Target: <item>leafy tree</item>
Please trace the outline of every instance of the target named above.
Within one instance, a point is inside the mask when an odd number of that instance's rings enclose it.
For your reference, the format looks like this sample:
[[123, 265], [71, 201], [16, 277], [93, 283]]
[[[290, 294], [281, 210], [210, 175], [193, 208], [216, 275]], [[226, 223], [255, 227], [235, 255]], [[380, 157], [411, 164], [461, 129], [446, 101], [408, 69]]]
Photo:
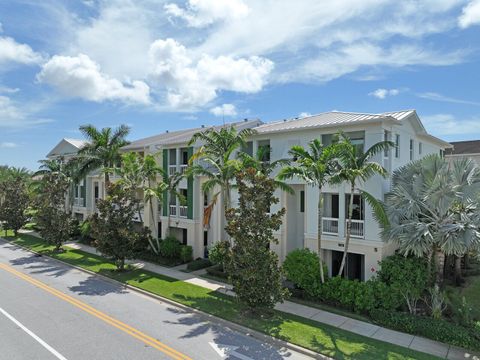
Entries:
[[2, 223], [5, 230], [10, 229], [14, 231], [14, 235], [17, 236], [18, 232], [25, 224], [28, 218], [26, 212], [30, 202], [27, 181], [28, 178], [24, 176], [21, 169], [9, 168], [8, 172], [3, 179], [0, 179], [0, 223]]
[[62, 244], [70, 239], [70, 235], [72, 231], [73, 221], [65, 206], [65, 194], [69, 187], [69, 183], [68, 179], [56, 173], [50, 173], [44, 175], [39, 185], [39, 191], [35, 199], [35, 205], [38, 210], [36, 216], [40, 234], [47, 242], [55, 245], [55, 251], [60, 251]]
[[451, 164], [437, 155], [429, 155], [420, 160], [408, 164], [398, 169], [393, 173], [392, 182], [392, 190], [386, 197], [385, 211], [390, 222], [383, 229], [382, 236], [387, 241], [391, 241], [399, 245], [400, 250], [406, 255], [411, 254], [418, 257], [426, 257], [433, 260], [436, 276], [436, 283], [440, 285], [443, 281], [445, 255], [453, 255], [462, 256], [470, 250], [478, 249], [480, 245], [480, 233], [478, 227], [480, 220], [479, 198], [480, 192], [480, 168], [470, 159], [455, 160]]
[[289, 152], [294, 160], [294, 164], [285, 167], [280, 170], [278, 177], [281, 180], [297, 177], [303, 180], [309, 185], [318, 187], [318, 201], [317, 212], [318, 216], [317, 235], [320, 274], [322, 283], [325, 281], [322, 256], [321, 252], [322, 246], [323, 204], [323, 188], [328, 182], [335, 171], [336, 167], [336, 148], [334, 145], [324, 146], [318, 138], [310, 142], [307, 150], [299, 145], [293, 146]]
[[[376, 143], [365, 151], [360, 147], [354, 144], [351, 139], [343, 134], [338, 134], [339, 141], [335, 148], [337, 148], [339, 168], [335, 174], [331, 179], [331, 183], [338, 183], [347, 182], [350, 187], [350, 195], [348, 209], [348, 218], [346, 230], [346, 235], [344, 251], [341, 264], [339, 269], [338, 276], [342, 276], [347, 256], [350, 242], [351, 234], [354, 195], [359, 181], [365, 182], [376, 174], [386, 178], [387, 172], [383, 166], [373, 160], [376, 155], [395, 145], [389, 141], [384, 141]], [[378, 219], [384, 222], [386, 221], [381, 204], [375, 197], [363, 190], [359, 190], [363, 198], [370, 204]]]
[[90, 221], [91, 231], [98, 249], [103, 254], [113, 259], [117, 267], [117, 271], [123, 271], [125, 267], [125, 260], [133, 258], [140, 252], [146, 248], [150, 232], [148, 228], [144, 228], [140, 231], [136, 231], [133, 217], [137, 208], [136, 200], [131, 193], [127, 192], [119, 184], [110, 184], [108, 195], [106, 199], [100, 199], [98, 203], [99, 213], [93, 215]]
[[188, 145], [203, 143], [196, 153], [195, 152], [189, 162], [199, 160], [204, 164], [195, 164], [190, 166], [189, 173], [195, 175], [203, 176], [208, 179], [202, 184], [202, 191], [209, 194], [215, 187], [219, 187], [220, 191], [213, 196], [215, 202], [217, 197], [221, 193], [223, 202], [225, 215], [231, 204], [231, 195], [232, 183], [239, 168], [239, 163], [235, 158], [234, 153], [246, 145], [245, 139], [256, 132], [252, 129], [244, 129], [238, 132], [234, 126], [230, 126], [217, 129], [210, 129], [194, 134]]
[[238, 208], [228, 210], [227, 215], [228, 224], [226, 229], [228, 234], [235, 240], [227, 265], [227, 270], [238, 298], [252, 310], [263, 309], [272, 309], [277, 302], [284, 300], [288, 292], [282, 285], [283, 274], [278, 262], [278, 256], [268, 247], [277, 241], [272, 233], [281, 227], [281, 219], [285, 212], [285, 208], [274, 214], [269, 214], [271, 205], [279, 202], [273, 195], [275, 188], [274, 181], [266, 176], [258, 173], [255, 169], [251, 168], [237, 173], [236, 180], [240, 197]]
[[81, 174], [85, 175], [100, 168], [104, 173], [105, 188], [107, 193], [110, 182], [110, 176], [112, 169], [120, 163], [121, 159], [120, 148], [128, 144], [126, 138], [131, 130], [127, 125], [123, 125], [113, 130], [108, 127], [100, 130], [91, 125], [82, 125], [80, 130], [87, 140], [86, 145], [78, 151], [78, 159], [80, 163]]

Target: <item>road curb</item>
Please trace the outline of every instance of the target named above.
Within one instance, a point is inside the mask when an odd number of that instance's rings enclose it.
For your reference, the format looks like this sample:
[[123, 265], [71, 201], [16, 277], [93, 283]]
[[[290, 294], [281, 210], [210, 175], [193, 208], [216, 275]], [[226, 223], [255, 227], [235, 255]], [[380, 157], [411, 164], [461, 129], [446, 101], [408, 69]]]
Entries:
[[49, 260], [55, 261], [62, 264], [82, 272], [99, 277], [106, 281], [138, 293], [153, 299], [179, 308], [186, 311], [199, 315], [208, 320], [212, 320], [218, 323], [222, 326], [232, 329], [245, 335], [267, 343], [288, 349], [316, 359], [326, 360], [331, 358], [302, 347], [274, 337], [258, 331], [202, 311], [150, 292], [116, 280], [109, 277], [66, 262], [35, 251], [21, 245], [10, 242], [0, 237], [0, 241], [17, 247], [34, 254], [42, 256]]

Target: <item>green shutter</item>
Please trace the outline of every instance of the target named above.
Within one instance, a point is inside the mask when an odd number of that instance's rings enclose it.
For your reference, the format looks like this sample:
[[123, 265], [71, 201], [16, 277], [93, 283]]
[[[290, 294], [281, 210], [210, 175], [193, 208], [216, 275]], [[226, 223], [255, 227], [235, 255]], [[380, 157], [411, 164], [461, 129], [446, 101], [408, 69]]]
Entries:
[[86, 207], [86, 177], [83, 181], [84, 185], [82, 186], [81, 187], [81, 196], [83, 199], [83, 207]]
[[[192, 175], [190, 175], [187, 180], [187, 207], [188, 205], [187, 211], [187, 215], [188, 219], [193, 219], [193, 210], [194, 206], [193, 201], [193, 180], [194, 180]], [[189, 147], [188, 150], [188, 159], [190, 159], [193, 154], [193, 147]]]
[[[164, 177], [164, 181], [168, 181], [168, 149], [163, 149], [163, 163]], [[168, 216], [168, 191], [164, 191], [163, 196], [162, 202], [163, 212], [163, 216]]]

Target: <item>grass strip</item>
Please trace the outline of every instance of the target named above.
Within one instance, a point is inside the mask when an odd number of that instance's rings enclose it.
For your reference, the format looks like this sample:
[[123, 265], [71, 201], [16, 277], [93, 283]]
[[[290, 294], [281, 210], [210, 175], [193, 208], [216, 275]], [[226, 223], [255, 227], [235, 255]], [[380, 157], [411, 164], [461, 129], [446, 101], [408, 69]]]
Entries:
[[244, 312], [245, 308], [231, 297], [224, 294], [178, 280], [140, 269], [119, 273], [115, 272], [115, 265], [102, 257], [79, 250], [67, 248], [63, 253], [52, 253], [54, 247], [47, 244], [41, 239], [27, 234], [21, 234], [16, 238], [7, 238], [12, 242], [35, 251], [71, 264], [109, 277], [123, 283], [131, 285], [182, 304], [233, 322], [331, 357], [338, 359], [390, 359], [394, 360], [413, 359], [439, 359], [431, 355], [369, 338], [297, 316], [277, 311], [269, 318], [255, 318], [245, 316]]

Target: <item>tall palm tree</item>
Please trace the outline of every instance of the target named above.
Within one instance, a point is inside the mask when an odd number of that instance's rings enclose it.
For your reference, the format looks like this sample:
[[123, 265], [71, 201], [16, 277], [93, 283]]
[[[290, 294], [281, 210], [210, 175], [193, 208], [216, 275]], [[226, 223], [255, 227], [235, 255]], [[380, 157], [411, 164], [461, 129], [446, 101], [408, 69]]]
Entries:
[[[243, 151], [238, 154], [238, 158], [241, 163], [239, 167], [246, 168], [254, 168], [260, 173], [266, 176], [270, 177], [275, 170], [280, 167], [284, 167], [290, 164], [292, 162], [288, 159], [280, 159], [273, 161], [264, 161], [266, 154], [270, 149], [264, 147], [260, 147], [257, 152], [255, 156], [250, 155]], [[280, 189], [290, 194], [294, 194], [294, 189], [285, 182], [277, 177], [273, 179], [275, 187]]]
[[401, 251], [406, 255], [412, 254], [419, 257], [426, 256], [433, 261], [436, 277], [436, 283], [440, 285], [443, 281], [445, 255], [464, 256], [469, 250], [480, 249], [480, 233], [478, 227], [480, 220], [480, 169], [472, 160], [468, 159], [455, 161], [451, 164], [437, 155], [429, 155], [420, 160], [408, 164], [394, 171], [392, 179], [392, 191], [386, 195], [385, 209], [389, 222], [382, 231], [382, 237], [387, 241], [392, 241], [399, 245]]
[[[208, 180], [202, 184], [202, 192], [209, 193], [216, 187], [220, 188], [219, 192], [213, 196], [214, 201], [221, 192], [224, 208], [224, 215], [231, 206], [231, 193], [232, 185], [239, 163], [234, 157], [235, 152], [246, 145], [246, 138], [256, 133], [254, 129], [244, 129], [239, 131], [233, 126], [226, 126], [219, 129], [210, 129], [194, 134], [189, 143], [190, 146], [198, 142], [203, 143], [196, 153], [194, 153], [190, 160], [190, 165], [189, 174], [194, 175], [205, 176]], [[203, 165], [192, 163], [196, 160], [203, 161]], [[226, 220], [224, 217], [224, 222], [226, 225]]]
[[122, 125], [113, 130], [108, 127], [100, 130], [92, 125], [81, 125], [80, 130], [88, 142], [78, 151], [78, 157], [83, 165], [81, 166], [82, 172], [85, 175], [92, 171], [100, 169], [104, 172], [105, 192], [107, 192], [110, 181], [111, 170], [121, 162], [120, 148], [128, 144], [126, 138], [130, 131], [129, 126]]
[[290, 149], [289, 153], [294, 160], [294, 164], [285, 167], [280, 170], [278, 177], [281, 180], [290, 179], [296, 177], [300, 178], [308, 184], [318, 188], [318, 199], [317, 214], [318, 218], [317, 231], [317, 244], [320, 263], [320, 272], [322, 284], [324, 281], [323, 263], [321, 251], [322, 247], [323, 207], [323, 188], [328, 182], [330, 178], [334, 173], [336, 168], [336, 149], [335, 145], [324, 146], [319, 139], [314, 139], [308, 144], [308, 148], [306, 149], [299, 145], [295, 145]]
[[[346, 261], [350, 242], [351, 234], [354, 195], [359, 181], [365, 182], [375, 175], [379, 175], [383, 177], [387, 177], [387, 170], [373, 159], [376, 155], [395, 145], [389, 141], [383, 141], [376, 143], [366, 150], [353, 143], [349, 137], [341, 133], [338, 134], [339, 142], [337, 143], [339, 168], [331, 180], [332, 183], [337, 184], [345, 182], [349, 184], [350, 188], [350, 195], [348, 209], [348, 217], [346, 229], [346, 235], [344, 251], [339, 271], [337, 276], [342, 276]], [[381, 204], [374, 196], [363, 190], [359, 190], [360, 194], [371, 206], [378, 218], [383, 219], [386, 217], [382, 215], [382, 209]]]

